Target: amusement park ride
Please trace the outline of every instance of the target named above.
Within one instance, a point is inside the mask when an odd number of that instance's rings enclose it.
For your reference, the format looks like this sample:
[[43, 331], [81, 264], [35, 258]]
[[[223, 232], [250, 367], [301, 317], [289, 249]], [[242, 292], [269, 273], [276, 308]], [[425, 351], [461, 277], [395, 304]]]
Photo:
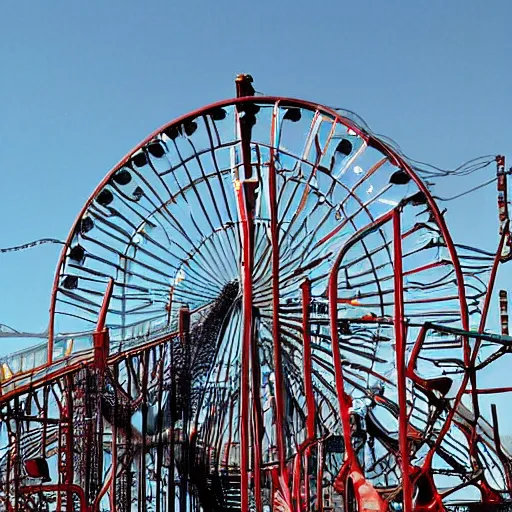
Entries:
[[[496, 366], [511, 357], [506, 291], [498, 289], [497, 271], [511, 256], [505, 159], [496, 157], [501, 237], [495, 254], [455, 243], [425, 180], [429, 172], [412, 163], [390, 144], [378, 138], [352, 113], [296, 99], [255, 95], [250, 76], [241, 74], [236, 81], [237, 97], [191, 112], [151, 134], [108, 173], [83, 207], [71, 229], [59, 261], [53, 286], [47, 342], [2, 359], [0, 377], [0, 511], [174, 512], [178, 511], [263, 512], [505, 510], [512, 499], [512, 447], [506, 440], [507, 413], [493, 405], [493, 396], [512, 391], [503, 380]], [[501, 333], [488, 332], [489, 310], [500, 305]], [[460, 174], [490, 164], [490, 159], [472, 162]]]

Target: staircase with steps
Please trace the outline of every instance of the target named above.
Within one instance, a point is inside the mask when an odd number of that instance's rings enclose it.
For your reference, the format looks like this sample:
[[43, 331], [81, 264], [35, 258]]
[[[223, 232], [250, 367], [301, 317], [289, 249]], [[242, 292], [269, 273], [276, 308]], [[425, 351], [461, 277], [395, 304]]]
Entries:
[[222, 489], [222, 512], [236, 512], [240, 511], [241, 505], [240, 473], [228, 473], [220, 476], [220, 480]]

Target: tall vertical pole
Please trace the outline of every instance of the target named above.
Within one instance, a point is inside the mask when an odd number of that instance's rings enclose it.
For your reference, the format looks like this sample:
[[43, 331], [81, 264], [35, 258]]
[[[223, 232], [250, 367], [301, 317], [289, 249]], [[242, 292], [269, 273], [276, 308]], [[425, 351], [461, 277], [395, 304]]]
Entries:
[[180, 486], [180, 512], [186, 512], [187, 508], [188, 481], [189, 477], [189, 412], [190, 390], [190, 378], [189, 374], [190, 360], [190, 309], [186, 306], [179, 309], [179, 328], [180, 340], [182, 344], [185, 361], [184, 368], [184, 375], [182, 375], [182, 393], [186, 393], [182, 398], [184, 406], [183, 408], [182, 447], [182, 470]]
[[306, 278], [301, 285], [302, 297], [302, 319], [303, 341], [303, 347], [304, 351], [303, 356], [304, 385], [305, 389], [307, 410], [306, 428], [308, 441], [314, 440], [315, 434], [315, 419], [316, 409], [312, 379], [312, 363], [311, 346], [310, 323], [311, 282]]
[[250, 387], [249, 377], [250, 359], [253, 331], [253, 294], [252, 287], [254, 226], [253, 221], [251, 204], [254, 200], [254, 190], [244, 182], [245, 187], [238, 186], [239, 204], [242, 222], [242, 238], [243, 252], [242, 271], [243, 307], [243, 319], [241, 353], [240, 416], [240, 443], [241, 497], [241, 512], [248, 512], [249, 506], [248, 498], [249, 484], [248, 474], [249, 470], [249, 434], [250, 428], [249, 415]]
[[109, 334], [106, 324], [107, 316], [114, 287], [114, 281], [111, 277], [107, 284], [93, 337], [94, 345], [94, 371], [93, 376], [94, 396], [91, 400], [94, 405], [95, 423], [91, 438], [90, 453], [90, 463], [87, 469], [90, 478], [89, 499], [94, 501], [101, 487], [103, 479], [103, 441], [104, 429], [101, 402], [105, 379], [105, 373], [109, 351]]
[[[111, 454], [112, 476], [112, 481], [110, 487], [110, 498], [113, 510], [119, 510], [117, 506], [118, 494], [118, 486], [117, 482], [118, 476], [118, 431], [115, 420], [111, 425]], [[114, 398], [114, 416], [117, 417], [118, 411], [118, 395], [116, 391]], [[114, 378], [117, 382], [119, 375], [117, 363], [114, 369]]]
[[150, 353], [147, 349], [141, 356], [141, 361], [143, 365], [143, 373], [141, 385], [142, 398], [141, 409], [142, 422], [141, 431], [142, 440], [141, 438], [140, 462], [139, 467], [138, 494], [139, 506], [142, 507], [146, 504], [147, 486], [147, 474], [146, 470], [147, 464], [146, 457], [147, 429], [148, 407], [148, 387], [149, 375]]
[[286, 463], [286, 451], [284, 429], [284, 383], [282, 367], [279, 308], [280, 300], [280, 261], [279, 238], [276, 176], [274, 146], [276, 142], [276, 129], [278, 105], [276, 104], [272, 118], [271, 133], [271, 142], [268, 181], [269, 193], [270, 226], [271, 248], [272, 294], [273, 326], [272, 331], [273, 336], [275, 381], [276, 411], [276, 436], [280, 473], [288, 486]]
[[167, 489], [168, 494], [167, 498], [168, 512], [175, 512], [175, 434], [175, 428], [176, 418], [175, 414], [176, 404], [176, 373], [174, 363], [174, 339], [170, 339], [170, 346], [171, 388], [170, 390], [171, 400], [171, 423], [169, 449], [169, 463]]
[[66, 506], [70, 508], [72, 501], [72, 493], [70, 489], [74, 482], [74, 458], [73, 419], [74, 412], [73, 405], [73, 379], [71, 375], [66, 377], [66, 400], [65, 409], [67, 425], [66, 436], [66, 477], [65, 484], [67, 485]]
[[[310, 443], [315, 437], [315, 427], [316, 407], [313, 389], [312, 376], [312, 363], [311, 346], [310, 323], [311, 284], [306, 278], [301, 285], [302, 299], [302, 320], [303, 342], [303, 358], [304, 385], [306, 397], [307, 415], [306, 422], [307, 442]], [[305, 497], [306, 507], [307, 511], [310, 507], [310, 502], [309, 475], [308, 470], [309, 466], [310, 448], [307, 446], [304, 458]]]
[[400, 210], [395, 210], [393, 214], [394, 256], [394, 301], [395, 305], [394, 322], [397, 377], [398, 391], [399, 417], [399, 444], [401, 459], [402, 480], [403, 502], [404, 512], [412, 512], [412, 495], [411, 484], [409, 476], [409, 452], [407, 436], [407, 430], [408, 422], [407, 418], [406, 373], [406, 362], [405, 360], [406, 338], [404, 315], [403, 279], [402, 256], [401, 215]]
[[20, 409], [19, 396], [14, 397], [15, 419], [15, 429], [14, 452], [14, 463], [13, 467], [14, 471], [14, 511], [19, 511], [19, 500], [20, 494], [19, 490], [21, 481], [21, 448], [20, 444], [21, 434], [21, 421], [19, 417]]
[[[252, 179], [251, 145], [252, 127], [255, 121], [255, 112], [242, 104], [238, 108], [237, 129], [240, 140], [242, 163], [244, 178], [239, 180], [239, 167], [235, 168], [235, 190], [241, 227], [242, 249], [242, 264], [243, 322], [242, 333], [241, 356], [240, 399], [240, 456], [241, 488], [241, 512], [249, 512], [249, 445], [250, 423], [249, 419], [250, 385], [249, 375], [253, 330], [253, 282], [252, 278], [254, 262], [254, 219], [255, 191], [259, 183]], [[236, 80], [237, 97], [253, 96], [255, 92], [251, 84], [253, 79], [248, 75], [239, 75]], [[253, 391], [259, 393], [259, 389]]]
[[251, 349], [252, 392], [253, 406], [253, 468], [254, 488], [255, 508], [256, 512], [262, 512], [261, 485], [261, 474], [262, 452], [261, 443], [262, 421], [262, 413], [260, 391], [261, 387], [260, 368], [258, 349], [255, 333], [256, 331], [256, 322], [253, 322], [253, 331]]

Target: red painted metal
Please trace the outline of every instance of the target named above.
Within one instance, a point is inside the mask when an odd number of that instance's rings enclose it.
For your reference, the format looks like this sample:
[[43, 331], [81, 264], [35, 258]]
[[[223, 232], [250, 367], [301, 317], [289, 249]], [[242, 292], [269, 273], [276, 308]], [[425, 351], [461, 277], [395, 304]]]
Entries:
[[83, 489], [79, 486], [74, 484], [62, 485], [35, 485], [19, 487], [21, 488], [19, 490], [21, 494], [33, 494], [43, 492], [70, 492], [74, 493], [79, 497], [80, 505], [80, 512], [89, 512], [89, 508], [87, 505], [86, 498]]
[[310, 328], [310, 314], [311, 292], [311, 286], [310, 281], [306, 279], [301, 285], [302, 295], [302, 320], [304, 356], [304, 381], [307, 409], [307, 441], [310, 442], [315, 438], [315, 423], [316, 409], [315, 402], [312, 379], [311, 339]]
[[403, 512], [412, 512], [412, 491], [410, 477], [408, 431], [408, 409], [405, 371], [406, 367], [405, 355], [406, 351], [406, 328], [404, 314], [404, 299], [403, 282], [401, 222], [399, 210], [393, 210], [394, 255], [393, 259], [395, 307], [394, 317], [395, 345], [399, 411], [399, 440], [401, 459], [403, 498]]
[[259, 357], [257, 344], [255, 341], [255, 332], [253, 332], [251, 339], [252, 396], [253, 408], [253, 469], [254, 491], [255, 508], [257, 512], [261, 512], [263, 507], [261, 495], [262, 463], [263, 457], [260, 437], [263, 428], [262, 421], [262, 410], [259, 390], [261, 389], [261, 385]]
[[249, 484], [248, 472], [249, 454], [249, 371], [250, 362], [249, 358], [253, 329], [252, 276], [253, 247], [253, 230], [251, 210], [246, 194], [247, 188], [238, 183], [234, 185], [238, 187], [237, 194], [238, 204], [241, 221], [243, 256], [243, 279], [242, 283], [243, 293], [243, 329], [241, 349], [241, 388], [240, 435], [240, 442], [241, 454], [240, 458], [241, 486], [241, 512], [247, 512], [249, 504], [248, 490]]
[[[50, 308], [50, 319], [48, 337], [48, 362], [51, 363], [55, 332], [55, 325], [54, 320], [55, 314], [56, 296], [59, 286], [59, 277], [64, 265], [66, 255], [69, 250], [76, 228], [77, 224], [86, 212], [94, 199], [110, 180], [115, 172], [128, 162], [132, 155], [146, 145], [162, 132], [172, 126], [182, 124], [197, 117], [205, 112], [231, 105], [237, 105], [245, 103], [251, 100], [246, 97], [239, 97], [213, 103], [177, 118], [154, 131], [120, 160], [106, 175], [90, 196], [79, 213], [69, 233], [63, 249], [60, 255], [52, 289]], [[267, 96], [261, 96], [253, 100], [260, 104], [271, 105], [278, 101], [285, 105], [298, 108], [315, 109], [320, 106], [315, 103], [297, 99]], [[348, 119], [342, 116], [335, 110], [321, 106], [323, 110], [337, 119], [363, 138], [369, 137], [363, 131]]]
[[303, 371], [304, 373], [304, 385], [306, 397], [307, 416], [306, 421], [307, 437], [304, 444], [308, 446], [304, 450], [303, 454], [304, 460], [304, 494], [305, 508], [300, 502], [299, 505], [301, 511], [304, 507], [307, 512], [310, 508], [310, 495], [309, 476], [308, 471], [311, 452], [310, 444], [315, 438], [315, 430], [316, 408], [312, 378], [312, 364], [311, 345], [310, 322], [311, 286], [309, 279], [307, 279], [301, 284], [302, 300], [302, 329], [303, 333], [304, 361]]
[[[238, 98], [216, 103], [180, 118], [150, 135], [109, 172], [84, 206], [60, 256], [52, 292], [46, 363], [13, 373], [4, 368], [1, 400], [12, 438], [5, 474], [17, 474], [31, 431], [18, 414], [20, 401], [39, 411], [43, 446], [56, 446], [59, 453], [57, 507], [64, 510], [78, 492], [83, 510], [99, 510], [108, 499], [111, 508], [126, 512], [133, 499], [141, 506], [155, 499], [157, 512], [173, 510], [178, 489], [180, 510], [196, 509], [208, 498], [227, 506], [235, 477], [240, 479], [239, 504], [241, 512], [262, 511], [265, 499], [276, 509], [297, 512], [333, 508], [329, 500], [340, 493], [346, 505], [385, 512], [395, 498], [382, 488], [363, 452], [376, 449], [400, 465], [386, 469], [397, 476], [404, 512], [444, 511], [443, 499], [458, 488], [439, 492], [432, 468], [434, 454], [446, 458], [446, 446], [453, 442], [452, 429], [458, 428], [467, 439], [471, 473], [485, 503], [501, 503], [502, 497], [492, 489], [480, 467], [479, 443], [486, 434], [478, 396], [510, 392], [510, 386], [478, 387], [477, 372], [502, 354], [499, 350], [477, 365], [482, 346], [507, 342], [505, 297], [502, 293], [502, 338], [484, 332], [500, 267], [510, 238], [503, 157], [497, 157], [501, 239], [490, 272], [477, 331], [470, 331], [468, 300], [475, 304], [464, 252], [456, 248], [439, 207], [417, 173], [399, 153], [366, 131], [349, 115], [305, 101], [274, 97], [255, 97], [251, 77], [242, 74], [236, 80]], [[115, 230], [116, 241], [129, 238], [116, 271], [124, 273], [122, 282], [108, 277], [89, 351], [62, 353], [63, 340], [55, 332], [55, 315], [63, 297], [81, 297], [62, 276], [73, 274], [81, 253], [77, 231], [83, 216], [97, 207], [99, 193], [120, 188], [128, 179], [140, 184], [129, 198], [129, 210], [145, 220], [124, 218], [122, 210], [107, 209], [105, 225]], [[446, 375], [427, 379], [422, 372], [427, 350], [457, 350], [462, 350], [462, 378], [449, 400], [443, 400], [453, 382]], [[140, 338], [127, 338], [130, 293], [149, 296], [142, 309], [164, 310], [163, 324], [134, 324]], [[9, 477], [3, 488], [8, 510], [19, 508], [34, 487]], [[398, 419], [398, 438], [382, 434], [370, 411], [382, 407]], [[302, 155], [286, 147], [292, 124], [309, 119]], [[382, 373], [379, 346], [394, 343], [396, 376]], [[426, 232], [432, 235], [431, 248], [442, 247], [449, 254], [422, 259], [427, 246], [408, 250]], [[496, 463], [506, 466], [507, 453], [500, 443], [496, 412], [493, 408], [493, 444]], [[178, 227], [167, 248], [155, 234], [161, 220]], [[176, 276], [147, 265], [145, 255], [174, 268], [175, 252], [182, 251]], [[334, 432], [343, 436], [343, 463], [334, 457], [329, 439]], [[425, 276], [441, 273], [450, 291], [440, 295]], [[121, 301], [122, 336], [107, 329]], [[91, 271], [92, 293], [100, 297], [98, 282], [105, 283], [104, 274]], [[226, 118], [234, 120], [229, 139], [214, 121]], [[392, 393], [374, 394], [368, 387], [373, 380], [385, 385]], [[152, 273], [147, 287], [135, 285], [139, 271]], [[135, 240], [147, 228], [143, 236], [157, 247], [152, 253]], [[470, 421], [461, 397], [470, 394], [474, 419]], [[167, 157], [171, 169], [161, 170], [150, 157]], [[178, 191], [172, 193], [163, 176], [174, 172]], [[413, 412], [424, 405], [425, 427], [420, 426]], [[145, 165], [160, 178], [158, 186], [148, 182]], [[426, 453], [420, 467], [413, 466], [420, 444]], [[311, 461], [316, 457], [316, 488], [310, 484]], [[357, 414], [374, 429], [358, 432]], [[415, 195], [408, 196], [404, 186], [390, 200], [386, 193], [406, 184]], [[48, 413], [52, 406], [60, 414], [54, 428]], [[383, 179], [388, 181], [375, 196], [372, 185]], [[73, 468], [71, 453], [80, 453], [80, 464]], [[223, 186], [232, 177], [234, 194]], [[214, 205], [205, 206], [204, 195], [212, 196]], [[504, 468], [505, 481], [510, 491], [510, 472]], [[370, 163], [358, 158], [367, 151]], [[426, 296], [414, 292], [419, 283]], [[118, 171], [129, 166], [128, 178]], [[231, 166], [224, 164], [231, 152]]]
[[[285, 481], [288, 482], [286, 463], [286, 452], [284, 430], [284, 386], [281, 351], [280, 305], [280, 280], [279, 275], [280, 271], [279, 238], [277, 215], [277, 200], [275, 158], [274, 151], [271, 148], [268, 174], [270, 225], [271, 254], [272, 288], [272, 308], [273, 320], [272, 327], [274, 358], [274, 364], [276, 395], [276, 414], [277, 444], [280, 472]], [[276, 102], [272, 118], [271, 129], [271, 140], [275, 141], [276, 135], [277, 109], [280, 102]]]
[[346, 453], [346, 457], [350, 465], [357, 464], [350, 438], [349, 407], [344, 387], [344, 379], [340, 349], [339, 344], [338, 325], [337, 302], [338, 272], [341, 262], [349, 249], [365, 235], [368, 231], [376, 229], [382, 226], [388, 222], [393, 218], [393, 209], [375, 221], [371, 225], [360, 230], [351, 237], [342, 248], [338, 254], [331, 269], [329, 277], [328, 293], [332, 351], [335, 374], [335, 379], [339, 411], [343, 427], [343, 434], [345, 439]]

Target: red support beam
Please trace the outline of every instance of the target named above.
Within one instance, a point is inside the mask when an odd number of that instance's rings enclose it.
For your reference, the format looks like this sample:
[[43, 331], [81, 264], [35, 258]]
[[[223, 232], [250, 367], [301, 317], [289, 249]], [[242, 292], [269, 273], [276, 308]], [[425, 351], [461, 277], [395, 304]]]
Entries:
[[114, 282], [112, 278], [110, 278], [107, 285], [97, 323], [95, 333], [93, 334], [94, 342], [95, 362], [98, 369], [103, 372], [107, 363], [107, 359], [109, 354], [109, 342], [108, 333], [106, 329], [106, 319], [111, 299], [113, 292]]
[[262, 512], [261, 485], [261, 476], [262, 454], [261, 439], [260, 435], [263, 427], [262, 417], [261, 398], [260, 394], [261, 384], [258, 348], [256, 341], [256, 325], [253, 321], [253, 326], [254, 330], [251, 342], [251, 361], [252, 383], [253, 423], [253, 467], [254, 489], [255, 506], [256, 512]]
[[[73, 442], [74, 438], [73, 433], [73, 420], [74, 416], [73, 393], [73, 378], [69, 375], [65, 378], [66, 382], [66, 390], [67, 402], [65, 406], [67, 425], [67, 437], [66, 442], [67, 446], [66, 463], [66, 484], [69, 485], [73, 484], [74, 480], [74, 467], [73, 452], [74, 454]], [[71, 499], [71, 490], [68, 490], [67, 503], [70, 503]]]
[[[241, 512], [249, 512], [249, 446], [250, 424], [249, 418], [250, 408], [250, 364], [253, 333], [253, 280], [252, 276], [254, 264], [254, 220], [255, 190], [259, 183], [252, 179], [251, 144], [252, 125], [250, 121], [251, 116], [245, 111], [245, 116], [241, 116], [244, 107], [242, 103], [237, 110], [237, 132], [240, 139], [242, 166], [245, 176], [240, 180], [240, 169], [236, 167], [235, 193], [237, 201], [242, 234], [242, 269], [243, 319], [241, 355], [240, 406], [240, 460], [241, 482]], [[249, 96], [253, 96], [255, 91], [252, 87], [252, 77], [243, 74], [237, 76], [235, 83], [238, 98]]]
[[249, 442], [250, 424], [249, 420], [250, 384], [249, 374], [251, 349], [253, 332], [253, 294], [252, 287], [254, 228], [252, 206], [254, 198], [254, 190], [244, 181], [244, 188], [239, 181], [235, 184], [241, 221], [242, 235], [242, 260], [243, 319], [241, 353], [240, 408], [240, 459], [241, 481], [241, 512], [248, 512], [249, 508], [248, 494], [249, 488]]
[[302, 322], [304, 358], [303, 361], [304, 383], [306, 397], [307, 413], [306, 423], [307, 435], [307, 440], [312, 441], [315, 436], [315, 425], [316, 407], [313, 388], [312, 377], [312, 362], [311, 345], [310, 322], [311, 285], [309, 280], [307, 279], [301, 284], [302, 300]]
[[[312, 360], [311, 345], [310, 322], [311, 290], [311, 284], [308, 278], [301, 284], [302, 306], [303, 356], [304, 388], [305, 388], [307, 412], [306, 423], [307, 442], [309, 445], [315, 437], [315, 430], [316, 408], [312, 378]], [[305, 449], [304, 458], [304, 480], [305, 500], [306, 510], [310, 509], [310, 494], [308, 469], [311, 450], [309, 446]], [[299, 509], [300, 507], [300, 497], [299, 495]]]
[[272, 305], [273, 317], [272, 330], [274, 351], [273, 352], [275, 379], [276, 413], [276, 437], [280, 474], [288, 484], [286, 464], [286, 450], [284, 428], [285, 417], [284, 412], [284, 382], [282, 365], [280, 316], [279, 310], [280, 300], [280, 267], [278, 215], [277, 192], [274, 146], [275, 145], [277, 114], [279, 103], [276, 103], [272, 117], [271, 134], [272, 147], [270, 149], [270, 159], [268, 173], [270, 222], [271, 254], [272, 284]]
[[82, 488], [78, 485], [72, 484], [66, 485], [52, 484], [47, 485], [42, 485], [24, 486], [19, 488], [20, 494], [34, 494], [43, 492], [55, 492], [59, 493], [64, 492], [71, 492], [77, 495], [79, 499], [80, 507], [80, 512], [89, 512], [89, 508], [87, 506], [87, 502], [85, 494]]
[[409, 455], [409, 451], [407, 435], [408, 430], [407, 407], [406, 384], [406, 363], [405, 359], [406, 345], [406, 333], [404, 313], [404, 299], [402, 258], [401, 215], [399, 210], [395, 210], [393, 216], [394, 250], [394, 300], [395, 306], [394, 319], [396, 360], [398, 395], [399, 415], [399, 442], [401, 461], [403, 500], [404, 512], [412, 512], [412, 492], [410, 476]]
[[[185, 406], [183, 408], [183, 431], [182, 454], [182, 470], [180, 486], [179, 506], [180, 512], [186, 512], [187, 508], [187, 501], [189, 474], [189, 449], [190, 445], [189, 426], [189, 397], [185, 396], [183, 400]], [[183, 381], [184, 392], [188, 395], [190, 392], [190, 383], [188, 374], [190, 361], [190, 311], [188, 306], [182, 306], [179, 311], [179, 325], [180, 341], [183, 347], [185, 359], [185, 374], [183, 377]], [[145, 382], [147, 386], [147, 364], [146, 366]], [[145, 496], [141, 503], [145, 502]]]
[[346, 460], [351, 466], [356, 460], [350, 436], [349, 405], [347, 402], [344, 386], [344, 374], [343, 374], [341, 353], [339, 345], [338, 320], [338, 282], [339, 268], [343, 259], [349, 250], [368, 233], [379, 228], [388, 222], [393, 218], [393, 211], [390, 211], [372, 222], [370, 225], [356, 232], [349, 241], [344, 244], [338, 254], [330, 272], [328, 284], [329, 322], [331, 333], [331, 343], [335, 376], [335, 383], [338, 401], [338, 405], [342, 423], [346, 454]]

